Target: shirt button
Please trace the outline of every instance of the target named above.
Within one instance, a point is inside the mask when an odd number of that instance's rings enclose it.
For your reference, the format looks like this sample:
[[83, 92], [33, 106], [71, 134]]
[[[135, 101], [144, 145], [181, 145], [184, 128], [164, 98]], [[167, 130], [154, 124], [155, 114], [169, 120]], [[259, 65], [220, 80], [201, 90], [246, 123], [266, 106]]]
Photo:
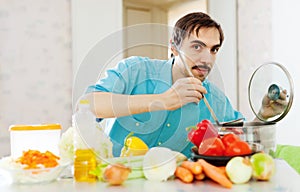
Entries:
[[168, 122], [166, 126], [169, 127], [172, 125], [169, 123]]
[[138, 122], [134, 125], [139, 126], [140, 124]]
[[158, 145], [161, 145], [161, 142], [158, 142]]

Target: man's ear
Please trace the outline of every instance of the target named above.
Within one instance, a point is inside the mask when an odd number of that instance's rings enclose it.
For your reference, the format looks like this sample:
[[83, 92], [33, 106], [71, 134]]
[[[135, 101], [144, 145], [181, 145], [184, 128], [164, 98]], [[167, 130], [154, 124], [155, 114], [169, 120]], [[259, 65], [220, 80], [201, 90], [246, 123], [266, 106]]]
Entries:
[[174, 56], [178, 56], [178, 54], [177, 50], [174, 45], [175, 42], [171, 40], [170, 39], [171, 51], [172, 52]]

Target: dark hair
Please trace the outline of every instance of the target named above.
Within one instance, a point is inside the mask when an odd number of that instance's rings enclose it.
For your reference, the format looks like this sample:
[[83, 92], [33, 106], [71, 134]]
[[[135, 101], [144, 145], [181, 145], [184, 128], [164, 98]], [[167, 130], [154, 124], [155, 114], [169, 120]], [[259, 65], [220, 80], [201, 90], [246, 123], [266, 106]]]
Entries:
[[195, 13], [190, 13], [184, 16], [177, 21], [174, 27], [172, 35], [172, 40], [175, 44], [176, 46], [180, 47], [183, 40], [187, 35], [189, 37], [194, 30], [196, 31], [196, 34], [198, 34], [199, 30], [204, 27], [205, 28], [209, 28], [213, 27], [217, 29], [218, 29], [220, 36], [220, 46], [221, 46], [224, 40], [224, 35], [221, 26], [208, 15], [204, 13], [200, 12], [193, 12]]

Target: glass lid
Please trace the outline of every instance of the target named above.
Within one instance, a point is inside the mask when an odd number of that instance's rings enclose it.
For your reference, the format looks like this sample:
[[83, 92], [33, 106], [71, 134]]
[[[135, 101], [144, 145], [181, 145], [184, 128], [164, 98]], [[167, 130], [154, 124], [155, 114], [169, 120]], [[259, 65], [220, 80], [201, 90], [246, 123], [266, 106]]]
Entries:
[[[284, 66], [278, 63], [273, 62], [269, 62], [264, 64], [257, 68], [251, 77], [248, 88], [248, 97], [251, 108], [254, 113], [258, 119], [264, 122], [277, 122], [284, 118], [289, 111], [291, 107], [293, 100], [293, 82], [291, 77], [289, 73]], [[263, 109], [262, 111], [262, 106], [264, 106]]]

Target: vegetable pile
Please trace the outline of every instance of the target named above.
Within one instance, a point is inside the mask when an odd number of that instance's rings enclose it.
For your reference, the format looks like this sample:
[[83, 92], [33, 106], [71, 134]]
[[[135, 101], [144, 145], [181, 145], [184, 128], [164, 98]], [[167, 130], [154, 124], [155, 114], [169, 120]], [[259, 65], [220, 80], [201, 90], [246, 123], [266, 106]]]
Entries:
[[195, 162], [191, 161], [183, 161], [176, 169], [174, 174], [176, 178], [180, 179], [183, 183], [191, 183], [194, 181], [200, 181], [209, 178], [215, 182], [226, 188], [232, 188], [233, 184], [239, 184], [246, 183], [252, 179], [266, 181], [270, 179], [273, 175], [275, 170], [275, 166], [274, 161], [271, 156], [262, 152], [258, 152], [250, 158], [237, 156], [232, 158], [225, 166], [219, 167], [213, 165], [207, 162], [203, 159], [199, 159], [199, 160]]
[[106, 159], [97, 165], [97, 168], [90, 173], [97, 176], [98, 180], [101, 181], [107, 182], [111, 185], [121, 185], [126, 180], [144, 178], [148, 180], [155, 181], [166, 181], [174, 175], [176, 168], [177, 164], [187, 159], [185, 156], [178, 152], [173, 151], [167, 148], [161, 147], [153, 147], [144, 155], [137, 156], [121, 157], [117, 157]]
[[149, 148], [145, 142], [140, 138], [131, 133], [124, 139], [124, 146], [122, 149], [120, 157], [108, 158], [104, 158], [99, 161], [95, 170], [91, 170], [90, 174], [97, 176], [98, 181], [106, 182], [110, 185], [122, 185], [126, 180], [143, 178], [152, 181], [161, 182], [174, 179], [178, 179], [185, 183], [199, 182], [207, 178], [217, 183], [226, 188], [232, 188], [233, 184], [245, 183], [252, 179], [255, 180], [269, 180], [274, 172], [274, 160], [269, 155], [262, 152], [258, 153], [249, 157], [253, 153], [249, 144], [241, 140], [238, 136], [233, 133], [229, 133], [221, 137], [210, 121], [204, 120], [195, 126], [189, 128], [188, 138], [197, 148], [199, 154], [210, 156], [226, 156], [230, 157], [230, 161], [225, 166], [219, 167], [211, 164], [203, 159], [199, 159], [195, 162], [189, 160], [182, 154], [163, 147], [157, 147]]
[[197, 147], [197, 151], [199, 155], [214, 157], [229, 157], [229, 160], [225, 166], [219, 167], [211, 164], [203, 159], [199, 159], [195, 162], [188, 161], [184, 161], [177, 167], [174, 176], [185, 183], [192, 183], [193, 181], [202, 180], [207, 177], [224, 187], [231, 188], [233, 184], [247, 183], [250, 179], [258, 180], [262, 180], [266, 181], [270, 179], [274, 173], [275, 165], [273, 158], [269, 155], [263, 152], [258, 152], [254, 153], [248, 143], [242, 140], [235, 133], [228, 133], [222, 136], [218, 134], [217, 129], [213, 126], [209, 120], [203, 120], [196, 125], [188, 128], [188, 140]]
[[232, 183], [228, 178], [225, 173], [224, 168], [217, 167], [209, 163], [202, 159], [200, 159], [196, 162], [188, 161], [181, 162], [183, 163], [176, 168], [175, 177], [178, 178], [185, 183], [191, 183], [195, 180], [197, 181], [205, 179], [205, 177], [207, 177], [227, 188], [231, 188], [232, 187]]
[[234, 156], [251, 154], [252, 150], [249, 144], [241, 139], [233, 133], [228, 133], [221, 137], [217, 131], [209, 120], [203, 120], [196, 125], [188, 128], [189, 133], [188, 134], [188, 138], [198, 149], [198, 154], [209, 156]]
[[185, 183], [199, 182], [206, 179], [210, 179], [215, 182], [226, 188], [232, 188], [233, 184], [247, 183], [250, 179], [257, 180], [269, 180], [274, 172], [274, 163], [272, 158], [270, 159], [268, 154], [261, 152], [252, 159], [248, 157], [242, 157], [238, 156], [234, 157], [228, 162], [226, 166], [219, 167], [209, 163], [203, 159], [199, 159], [197, 162], [187, 160], [185, 156], [179, 155], [180, 153], [172, 151], [169, 149], [161, 147], [150, 148], [144, 156], [118, 157], [107, 160], [109, 161], [98, 164], [97, 169], [92, 172], [92, 174], [96, 175], [100, 181], [104, 181], [111, 185], [122, 185], [126, 180], [143, 178], [152, 181], [161, 182], [174, 179], [178, 179]]

